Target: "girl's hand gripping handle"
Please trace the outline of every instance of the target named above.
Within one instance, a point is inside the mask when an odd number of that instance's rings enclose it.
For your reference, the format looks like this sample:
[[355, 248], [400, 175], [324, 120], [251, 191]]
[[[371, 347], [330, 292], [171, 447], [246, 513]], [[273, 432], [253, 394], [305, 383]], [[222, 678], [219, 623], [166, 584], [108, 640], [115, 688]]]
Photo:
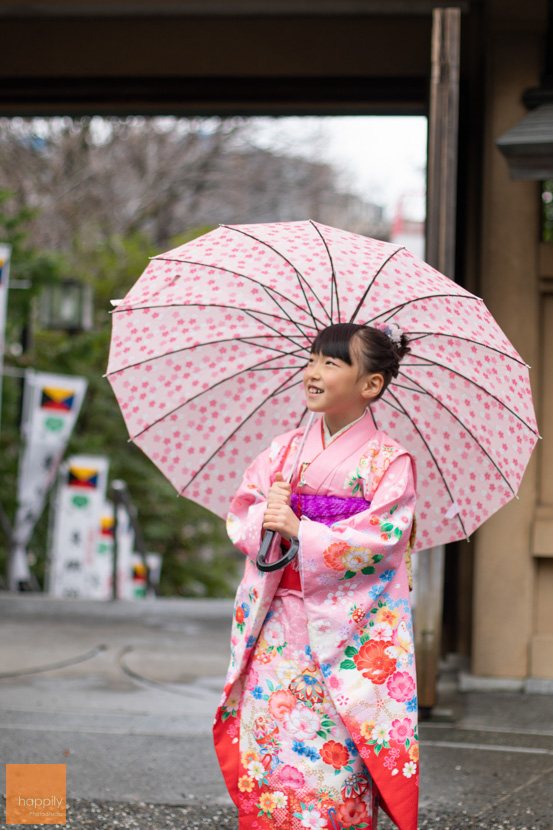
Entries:
[[[275, 481], [269, 491], [267, 508], [264, 521], [265, 533], [257, 559], [257, 567], [263, 571], [274, 571], [284, 567], [295, 558], [299, 548], [299, 542], [296, 535], [299, 528], [299, 520], [290, 508], [291, 494], [291, 487], [289, 483], [285, 482], [282, 473], [276, 472]], [[285, 538], [290, 539], [290, 548], [283, 557], [270, 564], [265, 561], [270, 549], [274, 536], [278, 529]], [[269, 524], [277, 525], [277, 527], [269, 528], [265, 526]]]
[[[308, 435], [315, 418], [315, 412], [311, 412], [303, 435], [295, 456], [293, 464], [286, 483], [281, 472], [276, 473], [274, 482], [269, 491], [268, 501], [273, 499], [288, 508], [288, 514], [284, 516], [284, 525], [280, 527], [290, 542], [290, 547], [285, 556], [273, 563], [267, 564], [266, 560], [276, 529], [266, 528], [261, 547], [257, 559], [257, 567], [263, 571], [273, 571], [284, 567], [295, 558], [299, 549], [299, 541], [297, 537], [299, 530], [299, 520], [290, 507], [291, 487], [289, 483], [292, 479]], [[275, 517], [265, 515], [265, 524], [268, 518], [273, 522]], [[276, 519], [283, 519], [282, 514]]]
[[274, 571], [283, 568], [295, 558], [299, 549], [299, 541], [297, 537], [290, 538], [290, 547], [284, 556], [272, 563], [266, 563], [266, 558], [276, 531], [267, 530], [263, 538], [260, 550], [258, 554], [256, 563], [259, 570], [266, 572]]

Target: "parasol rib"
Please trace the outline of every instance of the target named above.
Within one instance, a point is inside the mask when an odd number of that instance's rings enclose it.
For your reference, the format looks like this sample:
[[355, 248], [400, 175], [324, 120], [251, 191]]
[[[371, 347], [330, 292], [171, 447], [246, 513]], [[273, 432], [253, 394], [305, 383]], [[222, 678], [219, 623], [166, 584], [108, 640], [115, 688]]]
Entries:
[[243, 419], [240, 423], [225, 439], [200, 467], [180, 492], [182, 496], [185, 490], [189, 487], [194, 480], [220, 451], [243, 426], [260, 409], [272, 398], [283, 391], [287, 391], [285, 387], [289, 379], [287, 379], [269, 395]]
[[316, 321], [323, 327], [322, 322], [318, 320], [313, 313], [302, 283], [304, 281], [319, 304], [325, 315], [328, 317], [328, 312], [319, 298], [313, 290], [305, 277], [304, 277], [287, 257], [275, 248], [268, 242], [257, 237], [235, 226], [224, 225], [222, 226], [239, 233], [263, 245], [285, 261], [291, 268], [295, 274], [310, 313], [314, 322]]
[[379, 429], [377, 421], [374, 413], [372, 409], [372, 407], [368, 406], [373, 422], [374, 425], [377, 430]]
[[[516, 492], [498, 465], [483, 446], [466, 424], [465, 424], [441, 401], [429, 391], [424, 389], [417, 381], [412, 378], [408, 378], [419, 386], [421, 391], [423, 391], [427, 394], [434, 400], [454, 418], [462, 427], [487, 457], [491, 463], [497, 470], [513, 494], [516, 495]], [[400, 370], [400, 374], [403, 374]]]
[[[163, 257], [155, 257], [156, 260], [166, 262], [173, 262], [211, 268], [240, 278], [252, 282], [256, 285], [269, 289], [283, 299], [289, 302], [300, 311], [306, 311], [303, 307], [292, 299], [271, 286], [267, 286], [253, 277], [213, 264], [207, 263], [203, 263], [191, 260], [172, 259]], [[324, 327], [324, 323], [314, 315], [308, 302], [308, 309], [313, 321], [313, 327], [317, 329], [317, 324]], [[322, 303], [317, 299], [326, 316], [328, 315]], [[296, 273], [297, 272], [293, 265], [289, 263]], [[165, 288], [171, 286], [164, 286], [160, 291]], [[170, 285], [175, 285], [173, 281]]]
[[[421, 390], [418, 386], [415, 388], [399, 383], [395, 380], [391, 382], [395, 388], [401, 388], [411, 392], [415, 392], [418, 394], [430, 394], [426, 391]], [[403, 375], [404, 377], [408, 377], [404, 374]]]
[[280, 306], [270, 292], [273, 290], [266, 286], [263, 286], [263, 288], [268, 297], [279, 307], [293, 325], [295, 325], [299, 330], [301, 334], [305, 336], [305, 331], [303, 331], [303, 328], [313, 328], [315, 327], [308, 324], [300, 323], [292, 318], [282, 304]]
[[210, 341], [203, 341], [195, 344], [152, 356], [147, 358], [111, 371], [103, 375], [104, 378], [108, 378], [121, 372], [161, 359], [174, 355], [180, 354], [197, 348], [230, 342], [232, 343], [239, 342], [269, 351], [277, 352], [282, 356], [291, 356], [297, 352], [305, 351], [305, 347], [300, 347], [294, 351], [287, 351], [283, 349], [279, 349], [259, 343], [251, 342], [251, 340], [255, 340], [267, 338], [276, 339], [276, 335], [259, 335], [251, 338], [241, 337], [226, 338]]
[[[246, 314], [261, 325], [263, 325], [267, 328], [286, 339], [287, 340], [298, 349], [302, 349], [302, 345], [296, 341], [292, 335], [286, 335], [282, 334], [279, 330], [265, 321], [259, 319], [255, 316], [258, 312], [247, 311]], [[305, 333], [303, 336], [305, 337]]]
[[293, 270], [296, 275], [299, 284], [312, 317], [314, 321], [317, 319], [313, 314], [302, 283], [303, 280], [319, 304], [325, 315], [330, 319], [328, 312], [304, 275], [300, 273], [290, 260], [283, 254], [267, 242], [256, 237], [234, 226], [223, 225], [227, 228], [240, 233], [245, 236], [254, 240], [259, 243], [264, 245], [285, 261]]
[[[130, 309], [123, 309], [119, 308], [112, 310], [119, 313], [124, 312], [165, 308], [197, 308], [202, 309], [217, 308], [221, 308], [225, 310], [235, 310], [249, 316], [261, 325], [274, 332], [279, 336], [290, 341], [295, 346], [300, 348], [300, 345], [294, 340], [292, 335], [288, 335], [270, 325], [267, 321], [258, 319], [255, 314], [268, 316], [273, 319], [282, 320], [282, 322], [288, 322], [287, 320], [271, 313], [225, 305], [220, 306], [215, 304], [207, 305], [195, 303], [187, 303], [187, 304], [155, 306], [146, 306], [134, 307]], [[305, 333], [300, 332], [302, 336], [306, 337]]]
[[339, 295], [334, 265], [332, 257], [327, 243], [317, 224], [310, 220], [309, 219], [311, 225], [312, 225], [323, 242], [331, 267], [331, 285], [330, 294], [331, 298], [330, 317], [331, 325], [334, 321], [333, 316], [333, 305], [334, 295], [336, 298], [337, 319], [339, 323], [341, 319], [339, 300]]
[[396, 411], [401, 414], [405, 414], [404, 410], [399, 408], [390, 402], [386, 397], [387, 396], [384, 396], [380, 399], [384, 405], [385, 404]]
[[[411, 423], [425, 445], [429, 454], [431, 457], [446, 489], [453, 505], [457, 500], [454, 498], [439, 464], [436, 459], [425, 437], [417, 425], [409, 415], [398, 398], [391, 391], [389, 387], [387, 391], [394, 399], [401, 409], [402, 413], [406, 416]], [[460, 513], [459, 511], [456, 515], [460, 523], [465, 538], [467, 538], [467, 532]]]
[[[375, 320], [382, 318], [385, 318], [386, 322], [390, 320], [401, 310], [409, 305], [420, 301], [431, 300], [436, 298], [447, 297], [458, 298], [462, 297], [465, 300], [474, 300], [482, 303], [481, 299], [472, 295], [468, 295], [456, 293], [432, 293], [434, 294], [423, 295], [415, 297], [402, 303], [387, 309], [372, 317], [366, 320], [366, 324], [370, 324]], [[405, 333], [408, 335], [410, 331], [406, 330]], [[472, 341], [477, 343], [479, 341]]]
[[[150, 423], [142, 430], [129, 438], [128, 441], [133, 442], [139, 437], [156, 425], [187, 405], [204, 395], [209, 393], [220, 385], [252, 370], [249, 366], [214, 383], [210, 386], [178, 405]], [[277, 358], [273, 357], [266, 362], [269, 363]], [[301, 367], [295, 372], [303, 371], [303, 367]], [[254, 364], [259, 368], [261, 364]], [[284, 384], [288, 382], [288, 379], [285, 379]], [[274, 371], [269, 366], [269, 370]]]
[[[429, 336], [438, 337], [446, 337], [463, 341], [463, 342], [470, 343], [481, 348], [493, 351], [523, 366], [528, 367], [528, 365], [520, 358], [507, 353], [495, 347], [470, 338], [464, 337], [458, 334], [439, 332], [428, 332], [422, 333], [409, 331], [405, 333], [409, 335], [409, 342], [416, 342], [424, 339]], [[421, 334], [421, 336], [411, 337], [413, 333], [417, 335]]]
[[[400, 250], [404, 250], [403, 246], [400, 246], [389, 255], [382, 263], [373, 276], [370, 282], [362, 296], [349, 322], [353, 322], [363, 305], [368, 294], [377, 278], [387, 264]], [[377, 319], [376, 317], [372, 319]]]
[[[286, 323], [290, 322], [287, 318], [283, 318], [272, 312], [266, 312], [255, 309], [251, 309], [224, 304], [217, 304], [213, 303], [209, 304], [201, 303], [174, 303], [170, 304], [137, 306], [122, 308], [119, 306], [109, 312], [113, 314], [118, 314], [146, 310], [189, 308], [203, 308], [205, 309], [214, 308], [226, 310], [232, 310], [243, 313], [258, 314]], [[308, 336], [300, 329], [300, 324], [294, 323], [301, 336]], [[316, 333], [318, 330], [314, 327], [305, 325], [308, 328], [313, 329]], [[286, 335], [279, 332], [282, 337], [291, 337], [291, 335]], [[264, 323], [262, 325], [269, 325]]]
[[[291, 366], [279, 366], [272, 371], [277, 371], [293, 369], [294, 370], [299, 368], [303, 369], [305, 367]], [[254, 366], [249, 369], [249, 371], [267, 371], [266, 367], [260, 366]]]
[[[461, 297], [465, 300], [475, 300], [483, 303], [482, 299], [471, 295], [458, 294], [435, 294], [427, 295], [412, 299], [391, 309], [384, 311], [368, 320], [366, 324], [370, 324], [374, 321], [389, 314], [391, 315], [384, 320], [387, 322], [392, 319], [395, 314], [403, 308], [410, 304], [423, 300], [433, 299], [440, 297]], [[509, 354], [495, 347], [484, 344], [480, 341], [469, 338], [462, 337], [461, 335], [438, 332], [424, 332], [422, 336], [412, 338], [412, 340], [420, 340], [428, 336], [441, 336], [454, 338], [477, 345], [495, 352], [509, 358], [526, 367], [528, 366], [517, 353], [517, 357]], [[411, 339], [411, 332], [405, 329], [405, 334]], [[413, 333], [419, 334], [417, 331]]]
[[[409, 335], [409, 342], [414, 342], [418, 341], [423, 340], [428, 337], [437, 336], [441, 335], [441, 333], [427, 332], [415, 332], [409, 331], [405, 333]], [[442, 336], [447, 336], [458, 337], [458, 335], [451, 335], [445, 334]], [[411, 335], [414, 334], [418, 336], [412, 337]], [[474, 340], [470, 342], [475, 342]]]
[[461, 298], [466, 301], [471, 300], [479, 302], [483, 302], [481, 299], [469, 293], [468, 294], [457, 292], [453, 293], [449, 292], [441, 292], [424, 295], [420, 295], [383, 311], [371, 318], [368, 322], [378, 319], [387, 315], [386, 322], [389, 320], [402, 309], [414, 303], [444, 297]]
[[[488, 390], [469, 377], [455, 370], [450, 367], [433, 360], [422, 355], [413, 354], [413, 356], [427, 361], [427, 363], [419, 364], [404, 364], [408, 367], [414, 366], [421, 367], [433, 365], [446, 370], [468, 382], [480, 389], [489, 397], [493, 399], [516, 418], [534, 434], [537, 435], [537, 433], [527, 422], [504, 402]], [[404, 373], [404, 377], [410, 377]], [[411, 379], [416, 383], [416, 379]]]

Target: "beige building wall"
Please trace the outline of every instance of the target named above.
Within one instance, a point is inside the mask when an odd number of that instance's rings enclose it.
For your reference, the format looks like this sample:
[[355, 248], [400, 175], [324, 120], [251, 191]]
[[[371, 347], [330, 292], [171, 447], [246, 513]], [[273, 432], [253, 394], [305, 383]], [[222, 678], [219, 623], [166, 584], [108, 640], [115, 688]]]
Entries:
[[[544, 65], [545, 3], [490, 2], [485, 60], [485, 108], [482, 201], [481, 266], [480, 295], [525, 361], [531, 365], [530, 375], [538, 423], [543, 440], [539, 440], [522, 482], [518, 499], [511, 500], [475, 533], [475, 567], [472, 669], [475, 675], [518, 678], [536, 677], [553, 678], [553, 560], [553, 509], [553, 457], [549, 437], [553, 438], [553, 362], [553, 295], [547, 295], [540, 273], [543, 248], [540, 244], [540, 191], [539, 182], [511, 180], [505, 159], [495, 146], [495, 139], [519, 122], [527, 113], [521, 98], [526, 88], [538, 86]], [[541, 550], [534, 543], [539, 537]]]

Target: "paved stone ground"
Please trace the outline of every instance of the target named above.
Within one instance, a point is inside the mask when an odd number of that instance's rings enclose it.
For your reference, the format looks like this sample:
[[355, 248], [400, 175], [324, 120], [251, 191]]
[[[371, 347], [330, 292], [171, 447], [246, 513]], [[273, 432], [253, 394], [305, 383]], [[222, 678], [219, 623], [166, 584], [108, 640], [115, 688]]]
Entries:
[[[0, 596], [0, 793], [5, 793], [5, 763], [65, 763], [67, 768], [67, 827], [76, 830], [126, 828], [161, 830], [175, 828], [237, 828], [236, 813], [222, 780], [211, 742], [211, 722], [218, 702], [228, 658], [231, 601], [158, 600], [106, 603], [77, 600], [54, 600], [36, 595]], [[419, 827], [429, 830], [486, 829], [491, 830], [553, 830], [553, 696], [512, 693], [459, 693], [455, 685], [442, 682], [439, 703], [430, 722], [421, 723], [421, 803]], [[394, 826], [384, 817], [379, 823], [379, 830]]]
[[[226, 830], [237, 827], [237, 813], [234, 807], [215, 806], [210, 804], [192, 805], [185, 807], [140, 802], [136, 804], [68, 799], [66, 828], [70, 830], [111, 830], [115, 828], [128, 828], [132, 830], [200, 830]], [[427, 830], [551, 830], [553, 826], [550, 805], [547, 809], [549, 815], [538, 816], [530, 806], [515, 812], [506, 804], [501, 810], [495, 809], [478, 816], [466, 815], [463, 811], [447, 808], [441, 809], [423, 808], [419, 814], [419, 828]], [[378, 821], [378, 830], [392, 830], [395, 826], [387, 817], [383, 816]], [[32, 830], [41, 830], [45, 825], [9, 825], [14, 828], [28, 828]]]

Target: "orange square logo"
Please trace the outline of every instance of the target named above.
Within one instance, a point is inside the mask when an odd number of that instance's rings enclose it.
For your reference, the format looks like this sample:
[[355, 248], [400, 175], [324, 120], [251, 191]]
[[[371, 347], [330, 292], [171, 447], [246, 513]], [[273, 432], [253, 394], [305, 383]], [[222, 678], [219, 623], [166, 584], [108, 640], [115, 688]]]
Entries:
[[6, 764], [6, 824], [66, 824], [66, 764]]

